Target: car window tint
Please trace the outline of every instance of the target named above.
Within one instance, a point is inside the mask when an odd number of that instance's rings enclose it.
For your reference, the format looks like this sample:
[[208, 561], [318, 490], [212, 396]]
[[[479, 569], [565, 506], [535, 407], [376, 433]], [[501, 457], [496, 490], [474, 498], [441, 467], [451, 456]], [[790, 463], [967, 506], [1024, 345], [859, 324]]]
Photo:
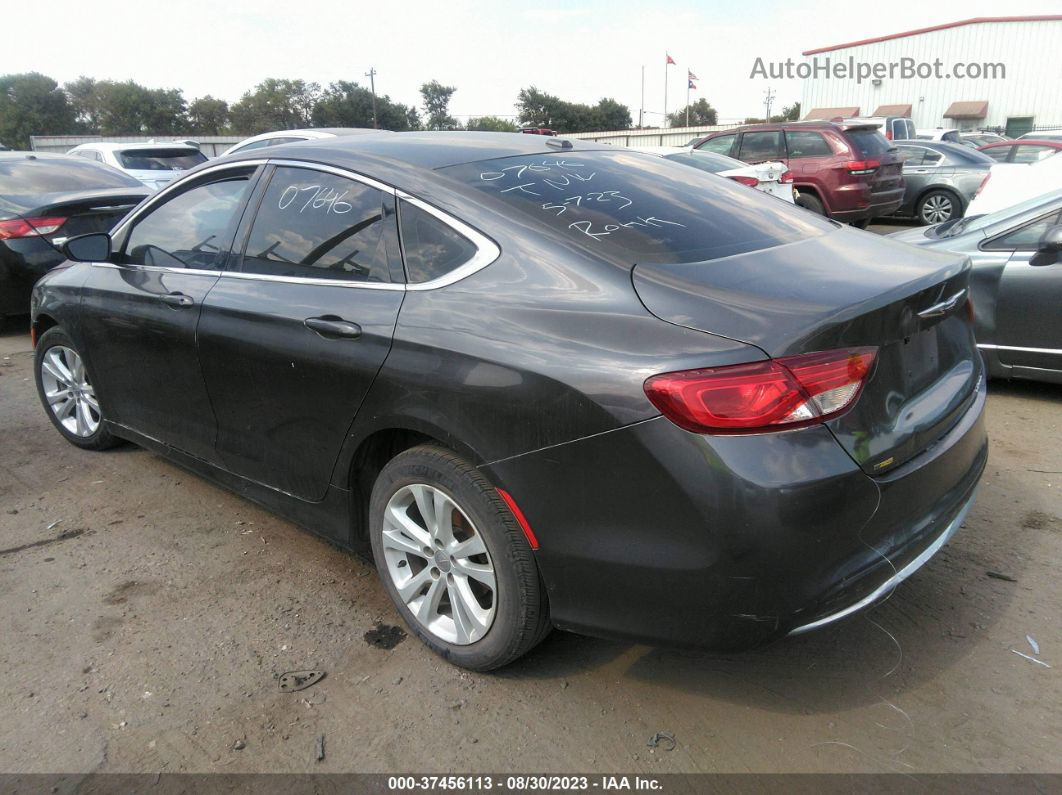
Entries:
[[267, 147], [271, 145], [274, 139], [266, 139], [255, 141], [239, 147], [235, 151], [241, 152], [253, 150]]
[[699, 151], [703, 151], [726, 155], [730, 155], [736, 136], [735, 134], [727, 134], [710, 139], [697, 148]]
[[440, 168], [439, 172], [468, 187], [473, 202], [486, 204], [520, 228], [553, 235], [595, 257], [626, 266], [636, 263], [692, 263], [758, 250], [824, 234], [836, 228], [830, 221], [729, 181], [668, 160], [620, 150], [596, 150], [557, 155], [526, 155], [493, 159]]
[[833, 153], [823, 135], [817, 132], [803, 131], [786, 131], [785, 135], [789, 158], [797, 158], [831, 156]]
[[845, 136], [853, 147], [857, 155], [861, 159], [883, 155], [890, 149], [891, 143], [876, 129], [857, 129], [846, 131]]
[[747, 163], [754, 163], [781, 159], [785, 157], [782, 140], [782, 131], [763, 131], [761, 132], [747, 132], [742, 135], [739, 152], [737, 158]]
[[1013, 162], [1018, 163], [1033, 163], [1053, 155], [1058, 150], [1048, 147], [1024, 144], [1014, 147], [1015, 153]]
[[442, 276], [469, 261], [478, 252], [474, 243], [428, 212], [406, 201], [400, 203], [400, 229], [407, 274], [410, 283], [422, 283]]
[[228, 246], [236, 211], [250, 183], [247, 175], [193, 187], [152, 210], [135, 223], [125, 244], [123, 262], [137, 265], [200, 269], [212, 269], [220, 267]]
[[1013, 231], [992, 240], [985, 244], [984, 248], [992, 250], [1008, 250], [1019, 249], [1032, 250], [1036, 248], [1039, 241], [1048, 228], [1057, 223], [1058, 213], [1052, 212]]
[[740, 168], [746, 168], [747, 164], [725, 156], [713, 156], [706, 154], [695, 154], [683, 152], [664, 156], [666, 159], [685, 164], [709, 173], [715, 173]]
[[1006, 146], [983, 150], [982, 153], [994, 160], [1000, 162], [1005, 162], [1014, 147]]
[[945, 156], [941, 152], [934, 150], [926, 149], [923, 156], [922, 165], [930, 166], [933, 165], [939, 165]]
[[160, 170], [164, 171], [185, 170], [208, 161], [208, 158], [199, 151], [184, 149], [140, 149], [120, 151], [116, 153], [119, 161], [124, 168], [134, 170]]
[[390, 282], [385, 224], [394, 222], [385, 211], [385, 201], [393, 203], [393, 198], [377, 189], [341, 176], [303, 168], [281, 167], [276, 169], [262, 198], [247, 241], [241, 267], [244, 272], [274, 276], [328, 279], [363, 282]]
[[268, 139], [268, 146], [276, 146], [288, 143], [305, 140], [305, 139], [298, 137], [287, 136], [283, 137], [277, 137]]
[[922, 147], [902, 146], [897, 146], [897, 152], [905, 166], [920, 166], [923, 161], [926, 150]]

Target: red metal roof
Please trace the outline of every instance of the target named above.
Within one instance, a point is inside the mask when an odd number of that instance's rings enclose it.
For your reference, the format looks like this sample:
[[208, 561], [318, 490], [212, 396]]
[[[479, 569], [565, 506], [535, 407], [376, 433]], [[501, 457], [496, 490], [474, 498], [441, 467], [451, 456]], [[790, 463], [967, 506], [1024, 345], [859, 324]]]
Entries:
[[875, 43], [946, 29], [973, 24], [1007, 22], [1054, 21], [1062, 21], [1062, 15], [1041, 15], [1037, 16], [991, 17], [979, 17], [898, 33], [885, 35], [868, 39], [809, 50], [801, 53], [805, 56]]

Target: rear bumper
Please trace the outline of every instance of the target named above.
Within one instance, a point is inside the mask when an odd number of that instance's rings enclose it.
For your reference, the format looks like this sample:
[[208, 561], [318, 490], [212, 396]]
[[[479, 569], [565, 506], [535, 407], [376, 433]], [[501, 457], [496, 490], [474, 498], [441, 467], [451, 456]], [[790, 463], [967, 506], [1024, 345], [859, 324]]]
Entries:
[[487, 466], [487, 476], [514, 496], [541, 544], [536, 556], [549, 594], [552, 618], [558, 627], [588, 634], [646, 642], [724, 649], [746, 648], [835, 621], [873, 603], [926, 561], [946, 541], [968, 508], [988, 454], [983, 422], [984, 384], [964, 415], [938, 444], [881, 478], [863, 473], [824, 426], [755, 436], [713, 437], [688, 433], [660, 418]]

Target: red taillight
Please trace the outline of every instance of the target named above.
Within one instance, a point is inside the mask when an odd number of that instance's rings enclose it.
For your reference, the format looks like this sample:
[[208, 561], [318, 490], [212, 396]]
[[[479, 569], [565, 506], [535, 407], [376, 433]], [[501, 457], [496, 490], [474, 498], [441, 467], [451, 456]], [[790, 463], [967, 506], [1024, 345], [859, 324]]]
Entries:
[[779, 430], [819, 423], [838, 415], [852, 405], [860, 393], [876, 356], [876, 348], [867, 347], [805, 354], [740, 365], [662, 374], [648, 378], [643, 387], [649, 400], [670, 420], [684, 429], [697, 433], [726, 434]]
[[50, 234], [58, 230], [65, 223], [66, 218], [33, 218], [24, 219], [0, 221], [0, 240], [24, 238]]
[[759, 180], [757, 178], [748, 176], [729, 176], [730, 179], [741, 184], [751, 187], [755, 187], [759, 184]]
[[992, 173], [990, 169], [981, 182], [975, 192], [974, 196], [975, 198], [981, 194], [988, 182], [990, 178]]
[[886, 131], [884, 135], [887, 140], [893, 140], [893, 135], [891, 131]]
[[781, 176], [779, 181], [783, 184], [792, 184], [794, 181], [794, 173], [790, 170], [786, 170]]
[[851, 175], [865, 175], [873, 173], [882, 164], [877, 160], [862, 160], [858, 161], [849, 161], [845, 163], [845, 167]]

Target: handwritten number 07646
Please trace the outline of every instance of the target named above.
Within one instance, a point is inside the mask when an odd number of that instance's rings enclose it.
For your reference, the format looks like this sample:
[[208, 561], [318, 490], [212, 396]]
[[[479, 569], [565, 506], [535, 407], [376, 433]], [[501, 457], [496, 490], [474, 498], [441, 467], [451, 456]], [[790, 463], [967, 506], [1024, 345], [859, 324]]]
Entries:
[[285, 210], [296, 203], [296, 199], [301, 199], [301, 194], [307, 194], [307, 200], [299, 205], [298, 213], [302, 213], [307, 209], [324, 209], [325, 213], [345, 214], [352, 210], [351, 202], [341, 201], [342, 197], [346, 195], [347, 191], [340, 193], [333, 189], [316, 185], [303, 186], [289, 185], [282, 193], [278, 201], [278, 209]]

